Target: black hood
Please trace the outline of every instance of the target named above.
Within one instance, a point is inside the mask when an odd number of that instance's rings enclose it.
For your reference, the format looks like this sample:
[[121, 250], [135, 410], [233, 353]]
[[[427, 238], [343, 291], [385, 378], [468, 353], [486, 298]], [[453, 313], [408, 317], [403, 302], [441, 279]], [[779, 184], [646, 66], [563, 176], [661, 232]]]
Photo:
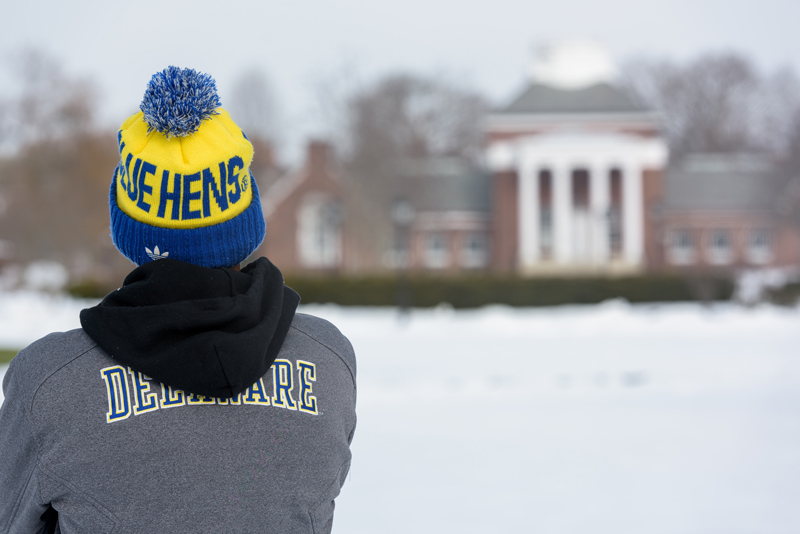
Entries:
[[296, 292], [284, 286], [281, 271], [265, 258], [261, 258], [238, 271], [227, 268], [206, 268], [170, 259], [149, 262], [137, 268], [126, 277], [122, 288], [107, 295], [99, 305], [80, 311], [81, 324], [90, 337], [115, 360], [175, 389], [212, 397], [227, 398], [238, 395], [265, 374], [276, 358], [290, 326], [300, 299]]

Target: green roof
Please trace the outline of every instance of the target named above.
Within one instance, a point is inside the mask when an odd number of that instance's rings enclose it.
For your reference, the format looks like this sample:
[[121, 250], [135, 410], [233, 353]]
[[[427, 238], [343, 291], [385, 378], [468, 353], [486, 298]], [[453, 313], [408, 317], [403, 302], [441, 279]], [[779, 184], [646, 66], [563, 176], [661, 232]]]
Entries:
[[541, 84], [533, 83], [509, 105], [495, 112], [503, 114], [591, 114], [644, 113], [650, 110], [634, 101], [629, 95], [619, 88], [607, 83], [600, 83], [578, 89], [563, 89]]
[[670, 210], [771, 210], [774, 206], [785, 177], [769, 158], [759, 154], [737, 153], [697, 153], [688, 155], [679, 160], [670, 164], [665, 175], [665, 209]]
[[418, 160], [407, 160], [402, 163], [399, 174], [401, 176], [405, 195], [412, 203], [418, 212], [475, 211], [488, 213], [491, 209], [491, 177], [485, 170], [455, 158], [429, 158]]

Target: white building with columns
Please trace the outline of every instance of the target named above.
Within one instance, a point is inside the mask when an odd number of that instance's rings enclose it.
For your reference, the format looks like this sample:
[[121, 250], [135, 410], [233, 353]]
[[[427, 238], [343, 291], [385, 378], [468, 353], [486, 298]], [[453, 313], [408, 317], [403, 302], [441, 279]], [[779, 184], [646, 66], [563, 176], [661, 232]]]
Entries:
[[634, 273], [662, 263], [658, 215], [661, 201], [661, 176], [667, 161], [667, 147], [658, 130], [658, 116], [635, 102], [615, 84], [615, 68], [604, 50], [591, 41], [573, 41], [542, 48], [533, 63], [531, 84], [510, 105], [493, 113], [489, 118], [487, 160], [493, 175], [494, 205], [493, 257], [495, 270], [531, 275], [561, 273]]

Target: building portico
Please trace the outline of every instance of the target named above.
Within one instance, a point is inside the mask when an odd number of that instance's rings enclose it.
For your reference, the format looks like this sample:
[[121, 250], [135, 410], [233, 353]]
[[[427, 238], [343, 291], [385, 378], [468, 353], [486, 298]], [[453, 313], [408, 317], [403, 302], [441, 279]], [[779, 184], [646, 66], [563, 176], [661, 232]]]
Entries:
[[644, 169], [661, 169], [666, 162], [667, 150], [661, 139], [628, 134], [579, 132], [555, 133], [525, 136], [491, 144], [488, 155], [489, 165], [494, 173], [514, 173], [517, 178], [517, 230], [518, 240], [517, 271], [527, 274], [557, 270], [592, 270], [635, 271], [644, 267], [644, 200], [643, 189]]

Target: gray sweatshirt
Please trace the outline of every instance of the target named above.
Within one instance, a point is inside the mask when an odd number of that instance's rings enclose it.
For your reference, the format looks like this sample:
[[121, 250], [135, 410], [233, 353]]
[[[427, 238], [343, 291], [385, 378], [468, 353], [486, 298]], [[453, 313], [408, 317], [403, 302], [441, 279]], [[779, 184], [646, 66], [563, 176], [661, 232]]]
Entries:
[[55, 532], [71, 533], [318, 533], [331, 531], [334, 503], [350, 466], [350, 445], [355, 428], [356, 364], [351, 344], [332, 324], [312, 316], [296, 314], [271, 368], [247, 390], [226, 400], [175, 390], [112, 358], [81, 329], [48, 335], [22, 351], [12, 362], [3, 382], [5, 401], [0, 411], [0, 533], [44, 532], [47, 519], [59, 514]]

